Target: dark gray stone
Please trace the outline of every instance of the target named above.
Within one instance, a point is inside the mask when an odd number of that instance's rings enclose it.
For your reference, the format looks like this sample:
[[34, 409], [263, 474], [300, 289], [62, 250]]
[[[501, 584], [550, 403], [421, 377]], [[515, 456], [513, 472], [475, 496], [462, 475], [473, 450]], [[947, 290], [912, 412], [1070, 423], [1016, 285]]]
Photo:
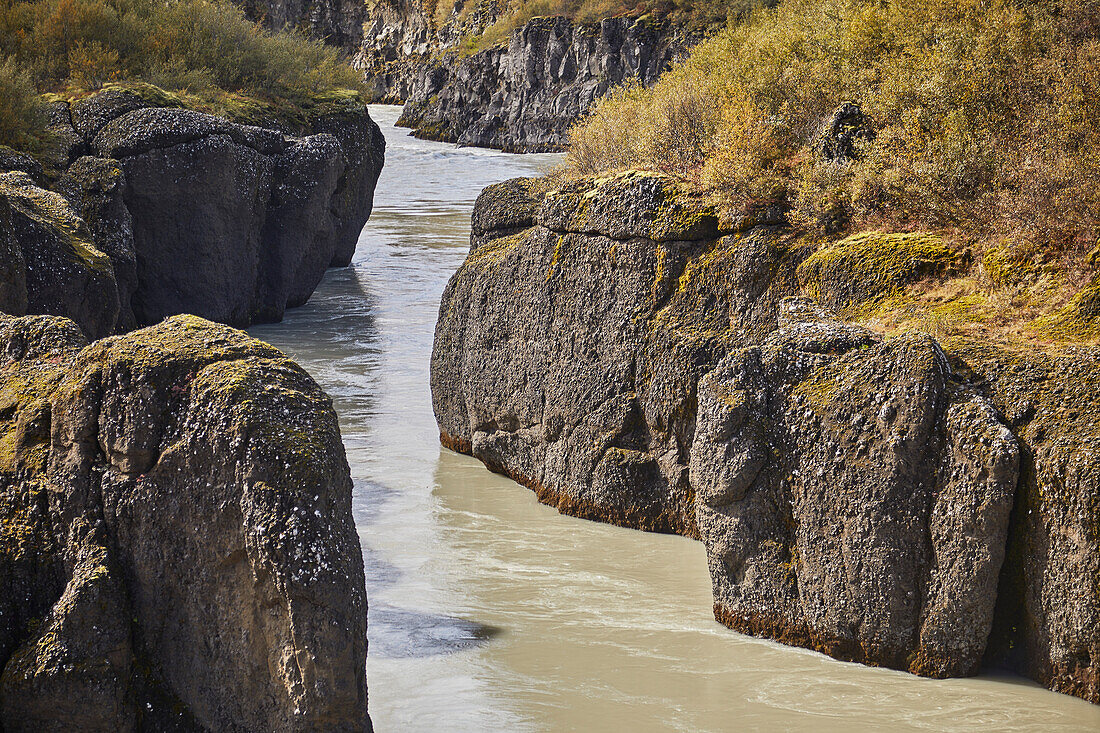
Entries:
[[559, 151], [565, 148], [569, 128], [589, 109], [593, 102], [629, 80], [648, 86], [697, 40], [667, 22], [650, 18], [609, 18], [593, 24], [580, 24], [561, 17], [534, 19], [512, 33], [507, 45], [494, 47], [470, 56], [439, 54], [418, 65], [399, 124], [412, 128], [418, 137], [517, 152]]
[[0, 387], [0, 441], [7, 449], [0, 453], [0, 587], [0, 657], [0, 722], [6, 731], [131, 730], [370, 731], [365, 687], [366, 607], [363, 561], [351, 513], [351, 479], [331, 401], [306, 373], [277, 350], [240, 332], [190, 316], [176, 316], [156, 326], [86, 345], [75, 324], [61, 317], [0, 318], [0, 352], [9, 358]]
[[697, 421], [690, 462], [700, 533], [708, 551], [717, 619], [737, 630], [823, 651], [835, 657], [940, 677], [975, 674], [981, 663], [990, 629], [1019, 465], [1018, 443], [985, 398], [950, 383], [948, 359], [930, 337], [913, 335], [885, 341], [866, 330], [830, 321], [791, 324], [773, 333], [762, 346], [734, 352], [700, 382]]

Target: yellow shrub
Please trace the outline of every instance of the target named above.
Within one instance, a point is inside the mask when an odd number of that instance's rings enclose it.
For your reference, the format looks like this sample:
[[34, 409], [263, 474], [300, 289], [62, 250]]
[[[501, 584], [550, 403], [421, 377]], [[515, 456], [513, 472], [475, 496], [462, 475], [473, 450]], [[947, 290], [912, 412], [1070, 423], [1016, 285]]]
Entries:
[[[566, 170], [590, 174], [604, 168], [649, 167], [675, 173], [735, 208], [754, 199], [788, 200], [792, 222], [824, 232], [871, 227], [966, 230], [972, 236], [1040, 242], [1050, 257], [1091, 245], [1100, 232], [1100, 28], [1099, 0], [922, 0], [785, 0], [772, 9], [762, 8], [702, 44], [650, 90], [631, 91], [597, 107], [572, 133], [573, 148]], [[873, 122], [875, 137], [858, 144], [859, 161], [824, 161], [817, 148], [823, 121], [844, 101], [856, 101]]]
[[45, 122], [43, 108], [32, 83], [28, 75], [17, 67], [15, 63], [9, 59], [0, 58], [0, 144], [17, 149], [33, 149], [37, 147]]

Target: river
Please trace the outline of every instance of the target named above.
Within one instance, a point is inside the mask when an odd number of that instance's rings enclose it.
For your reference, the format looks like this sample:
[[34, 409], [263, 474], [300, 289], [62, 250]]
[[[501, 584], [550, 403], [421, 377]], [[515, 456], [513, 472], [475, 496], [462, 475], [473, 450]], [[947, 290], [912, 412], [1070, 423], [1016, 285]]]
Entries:
[[378, 731], [803, 731], [1100, 731], [1100, 708], [1009, 675], [991, 673], [975, 679], [937, 681], [830, 660], [822, 655], [736, 634], [714, 623], [704, 548], [696, 542], [569, 518], [539, 504], [529, 490], [485, 470], [477, 460], [441, 449], [431, 408], [428, 368], [439, 298], [448, 279], [465, 257], [472, 203], [484, 185], [542, 171], [557, 162], [555, 156], [518, 156], [416, 140], [393, 126], [399, 107], [371, 107], [388, 140], [387, 154], [371, 217], [350, 268], [330, 271], [306, 307], [290, 311], [282, 323], [252, 328], [249, 332], [283, 349], [307, 369], [334, 398], [355, 483], [353, 508], [365, 556], [370, 607], [368, 675], [371, 715]]

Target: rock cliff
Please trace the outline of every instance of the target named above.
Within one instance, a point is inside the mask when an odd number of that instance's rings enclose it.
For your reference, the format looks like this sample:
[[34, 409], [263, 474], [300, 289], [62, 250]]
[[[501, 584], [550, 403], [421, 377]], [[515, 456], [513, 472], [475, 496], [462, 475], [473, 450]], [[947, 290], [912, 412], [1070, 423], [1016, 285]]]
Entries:
[[293, 130], [251, 126], [172, 106], [172, 97], [149, 87], [110, 89], [72, 104], [54, 104], [51, 125], [62, 144], [56, 152], [57, 174], [52, 185], [62, 196], [39, 187], [47, 183], [16, 172], [0, 177], [0, 225], [8, 242], [4, 267], [17, 274], [4, 285], [0, 298], [12, 315], [44, 313], [73, 317], [90, 339], [150, 324], [177, 313], [189, 313], [237, 326], [280, 319], [285, 308], [304, 304], [328, 267], [349, 264], [360, 230], [370, 213], [374, 187], [383, 162], [384, 140], [356, 95], [332, 95]]
[[558, 151], [564, 148], [569, 127], [599, 98], [615, 87], [631, 81], [648, 86], [690, 45], [690, 39], [670, 23], [647, 16], [639, 19], [611, 18], [592, 24], [579, 24], [562, 17], [534, 19], [512, 32], [508, 42], [464, 58], [457, 54], [443, 55], [418, 65], [399, 125], [412, 127], [416, 136], [466, 145], [496, 148], [514, 152]]
[[432, 361], [433, 402], [443, 442], [534, 489], [542, 501], [574, 515], [638, 528], [697, 536], [707, 545], [717, 619], [736, 629], [823, 651], [837, 657], [934, 676], [972, 675], [982, 662], [1007, 664], [1055, 689], [1099, 701], [1100, 509], [1090, 437], [1099, 424], [1093, 350], [1041, 355], [910, 334], [889, 339], [840, 321], [803, 294], [836, 308], [888, 296], [908, 284], [954, 271], [967, 256], [930, 236], [863, 234], [824, 247], [799, 236], [768, 211], [729, 222], [666, 177], [629, 172], [547, 190], [545, 182], [520, 178], [485, 190], [474, 208], [470, 254], [443, 294]]
[[690, 481], [697, 492], [697, 513], [713, 579], [716, 617], [731, 628], [819, 650], [838, 658], [888, 666], [938, 678], [977, 672], [989, 637], [1019, 462], [1018, 444], [984, 396], [953, 381], [947, 358], [930, 336], [912, 335], [885, 341], [862, 329], [826, 320], [787, 323], [758, 346], [734, 351], [700, 382]]
[[89, 344], [73, 320], [50, 316], [0, 317], [0, 639], [0, 726], [7, 731], [118, 730], [369, 730], [365, 686], [366, 606], [362, 557], [351, 516], [350, 477], [332, 404], [310, 377], [277, 350], [238, 331], [190, 316], [175, 316], [156, 326]]
[[487, 188], [474, 207], [474, 248], [444, 293], [432, 362], [433, 398], [444, 444], [472, 454], [538, 491], [541, 499], [569, 513], [628, 526], [697, 535], [692, 488], [686, 475], [695, 419], [696, 384], [734, 345], [758, 341], [775, 328], [777, 302], [792, 281], [801, 253], [769, 226], [738, 234], [682, 192], [671, 179], [624, 174], [597, 182], [590, 190], [582, 185], [554, 192], [524, 210], [512, 204], [533, 182], [514, 182]]
[[248, 18], [274, 30], [297, 30], [305, 32], [333, 46], [347, 50], [354, 50], [363, 40], [363, 26], [366, 16], [366, 7], [362, 0], [234, 0], [244, 11]]

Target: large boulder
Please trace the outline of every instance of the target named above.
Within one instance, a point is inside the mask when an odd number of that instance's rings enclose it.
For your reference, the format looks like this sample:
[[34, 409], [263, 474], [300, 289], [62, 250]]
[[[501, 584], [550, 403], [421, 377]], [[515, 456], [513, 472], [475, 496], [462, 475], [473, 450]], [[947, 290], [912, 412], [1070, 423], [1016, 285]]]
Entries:
[[1019, 465], [1018, 444], [985, 397], [951, 382], [947, 358], [930, 337], [915, 335], [884, 341], [867, 330], [828, 321], [791, 324], [773, 333], [762, 346], [735, 351], [701, 381], [691, 467], [700, 532], [706, 546], [714, 589], [715, 617], [733, 629], [823, 651], [835, 657], [940, 677], [973, 674], [980, 667], [991, 625]]
[[0, 406], [0, 589], [0, 722], [5, 730], [368, 730], [365, 676], [366, 608], [362, 558], [351, 514], [351, 480], [331, 402], [309, 376], [275, 349], [224, 326], [185, 316], [88, 346], [78, 328], [66, 319], [40, 316], [0, 319]]

